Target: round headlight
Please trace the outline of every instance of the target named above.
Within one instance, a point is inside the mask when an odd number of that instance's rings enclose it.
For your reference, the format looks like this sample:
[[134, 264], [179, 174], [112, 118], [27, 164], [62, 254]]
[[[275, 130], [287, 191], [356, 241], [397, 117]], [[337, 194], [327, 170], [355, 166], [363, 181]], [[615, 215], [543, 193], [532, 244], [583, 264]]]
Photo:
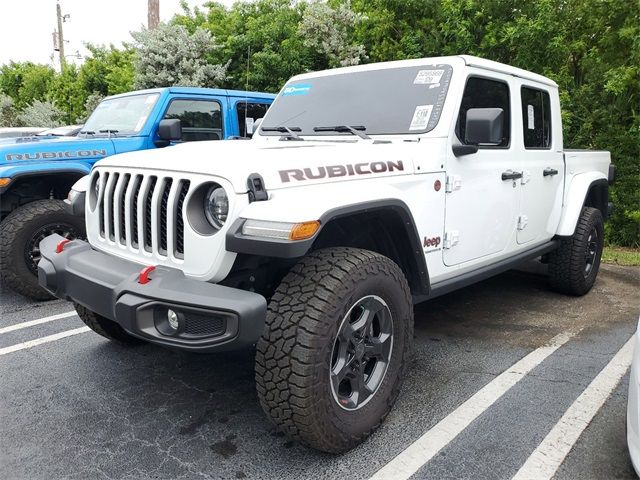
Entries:
[[215, 229], [221, 229], [227, 219], [229, 208], [229, 202], [225, 189], [218, 185], [213, 185], [208, 191], [204, 199], [204, 207], [205, 215], [208, 221]]

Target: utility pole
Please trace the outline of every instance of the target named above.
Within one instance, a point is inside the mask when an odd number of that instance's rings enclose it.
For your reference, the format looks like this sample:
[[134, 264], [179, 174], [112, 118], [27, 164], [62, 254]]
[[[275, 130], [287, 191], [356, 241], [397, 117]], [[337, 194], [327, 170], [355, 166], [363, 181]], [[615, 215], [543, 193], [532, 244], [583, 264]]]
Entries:
[[64, 50], [64, 44], [63, 25], [62, 27], [63, 22], [67, 16], [63, 17], [59, 1], [56, 5], [57, 21], [57, 28], [58, 26], [57, 35], [57, 39], [61, 73], [63, 71], [66, 65]]
[[159, 0], [148, 0], [148, 29], [151, 30], [155, 29], [159, 23]]

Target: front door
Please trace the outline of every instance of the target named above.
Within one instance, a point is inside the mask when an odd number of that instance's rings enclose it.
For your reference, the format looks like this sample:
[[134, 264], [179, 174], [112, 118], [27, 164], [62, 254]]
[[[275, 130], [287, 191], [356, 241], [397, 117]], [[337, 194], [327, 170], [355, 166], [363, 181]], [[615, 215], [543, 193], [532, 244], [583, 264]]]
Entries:
[[480, 70], [477, 75], [471, 74], [467, 80], [457, 119], [453, 143], [465, 143], [465, 133], [466, 111], [472, 108], [503, 108], [503, 139], [498, 145], [480, 145], [477, 153], [456, 157], [451, 152], [447, 166], [445, 232], [443, 247], [443, 262], [449, 266], [472, 262], [481, 262], [483, 257], [505, 251], [512, 245], [519, 205], [519, 179], [503, 178], [503, 173], [510, 177], [509, 172], [518, 172], [519, 165], [512, 139], [512, 127], [513, 97], [509, 87], [510, 77], [497, 74], [492, 78], [483, 78]]

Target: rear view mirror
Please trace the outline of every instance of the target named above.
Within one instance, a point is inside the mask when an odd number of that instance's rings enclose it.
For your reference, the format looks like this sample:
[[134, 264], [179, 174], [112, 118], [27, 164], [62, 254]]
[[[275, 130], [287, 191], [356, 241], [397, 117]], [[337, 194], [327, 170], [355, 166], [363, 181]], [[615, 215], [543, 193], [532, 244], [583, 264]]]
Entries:
[[465, 136], [465, 143], [477, 145], [498, 145], [502, 143], [503, 139], [503, 125], [504, 113], [502, 108], [474, 108], [468, 110], [466, 115]]
[[158, 129], [158, 136], [161, 141], [168, 143], [172, 141], [177, 141], [181, 140], [182, 136], [181, 121], [178, 119], [164, 119], [160, 121]]

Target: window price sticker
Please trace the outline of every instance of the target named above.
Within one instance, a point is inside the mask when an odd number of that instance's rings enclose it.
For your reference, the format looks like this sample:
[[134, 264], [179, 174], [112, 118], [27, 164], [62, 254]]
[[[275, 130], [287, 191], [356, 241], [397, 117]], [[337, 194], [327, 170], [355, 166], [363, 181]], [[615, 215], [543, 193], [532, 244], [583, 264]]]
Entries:
[[426, 129], [430, 118], [433, 107], [433, 105], [420, 105], [416, 106], [412, 120], [409, 129], [410, 131], [417, 130], [422, 130]]
[[440, 81], [444, 73], [444, 69], [439, 69], [435, 70], [420, 70], [416, 76], [413, 83], [416, 84], [423, 84], [427, 85], [436, 84], [440, 83]]

